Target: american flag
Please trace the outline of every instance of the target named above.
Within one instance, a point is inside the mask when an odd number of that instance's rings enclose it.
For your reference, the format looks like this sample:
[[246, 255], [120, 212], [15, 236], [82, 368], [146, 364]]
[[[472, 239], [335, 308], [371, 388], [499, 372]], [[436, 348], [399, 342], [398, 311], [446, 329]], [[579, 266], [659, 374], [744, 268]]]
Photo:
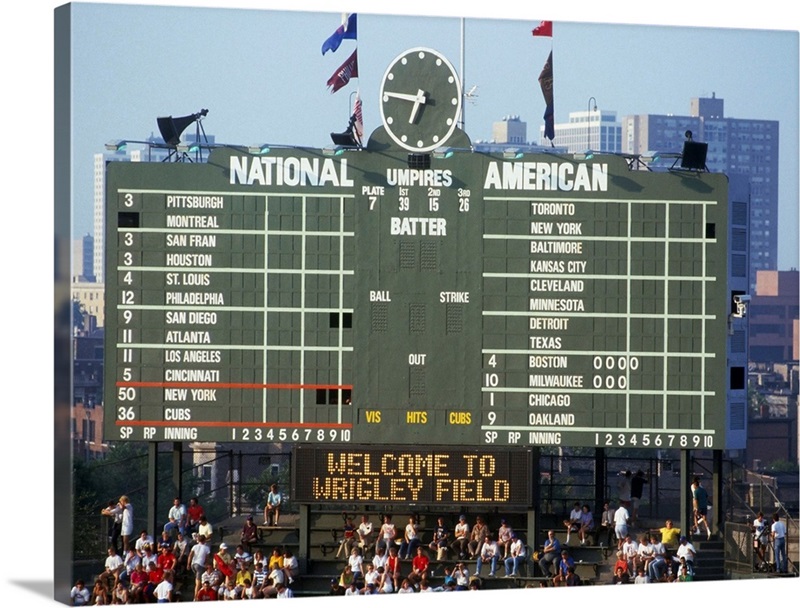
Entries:
[[363, 137], [363, 124], [362, 101], [361, 102], [359, 91], [357, 91], [354, 103], [353, 112], [354, 121], [353, 124], [353, 135], [356, 142], [360, 147], [362, 145]]

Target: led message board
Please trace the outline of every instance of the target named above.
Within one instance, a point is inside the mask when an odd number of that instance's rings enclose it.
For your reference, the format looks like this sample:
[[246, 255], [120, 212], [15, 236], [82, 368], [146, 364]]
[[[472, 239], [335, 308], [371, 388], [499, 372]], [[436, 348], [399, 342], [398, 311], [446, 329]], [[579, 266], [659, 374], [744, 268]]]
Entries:
[[358, 449], [355, 445], [342, 448], [301, 445], [295, 449], [292, 461], [293, 499], [300, 502], [315, 503], [367, 502], [380, 504], [445, 505], [481, 505], [527, 507], [531, 502], [532, 458], [530, 450], [470, 450], [441, 448], [387, 447]]

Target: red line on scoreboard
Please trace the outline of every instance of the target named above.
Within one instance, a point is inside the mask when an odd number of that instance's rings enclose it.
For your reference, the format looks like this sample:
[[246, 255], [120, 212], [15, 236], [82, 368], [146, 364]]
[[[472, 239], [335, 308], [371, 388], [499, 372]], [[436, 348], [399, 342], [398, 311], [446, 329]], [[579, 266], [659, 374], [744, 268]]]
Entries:
[[165, 388], [212, 388], [235, 389], [253, 389], [290, 390], [304, 390], [324, 389], [335, 390], [339, 389], [346, 390], [352, 390], [352, 385], [301, 384], [271, 384], [249, 383], [230, 383], [176, 382], [120, 382], [115, 383], [117, 387]]
[[243, 427], [254, 428], [252, 427], [297, 428], [322, 429], [353, 429], [353, 423], [295, 423], [287, 422], [283, 423], [279, 422], [240, 422], [206, 421], [178, 422], [174, 421], [145, 421], [141, 420], [127, 421], [116, 420], [116, 426], [151, 426], [174, 427], [222, 427], [226, 428]]

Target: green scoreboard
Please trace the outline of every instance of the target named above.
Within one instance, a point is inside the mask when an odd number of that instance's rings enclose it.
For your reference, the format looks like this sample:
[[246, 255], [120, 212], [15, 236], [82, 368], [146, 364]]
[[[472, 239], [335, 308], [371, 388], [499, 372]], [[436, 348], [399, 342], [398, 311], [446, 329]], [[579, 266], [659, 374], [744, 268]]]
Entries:
[[[107, 168], [105, 384], [106, 436], [114, 440], [275, 442], [378, 445], [670, 447], [723, 448], [725, 444], [727, 316], [731, 309], [727, 286], [727, 179], [721, 174], [681, 171], [659, 173], [631, 170], [623, 157], [601, 154], [585, 161], [558, 154], [511, 155], [474, 152], [465, 133], [456, 128], [424, 140], [425, 130], [405, 134], [398, 123], [422, 121], [436, 101], [434, 84], [413, 82], [395, 90], [386, 85], [383, 122], [363, 149], [327, 150], [288, 147], [257, 155], [235, 147], [214, 149], [207, 163], [109, 163]], [[432, 148], [445, 137], [450, 148]]]

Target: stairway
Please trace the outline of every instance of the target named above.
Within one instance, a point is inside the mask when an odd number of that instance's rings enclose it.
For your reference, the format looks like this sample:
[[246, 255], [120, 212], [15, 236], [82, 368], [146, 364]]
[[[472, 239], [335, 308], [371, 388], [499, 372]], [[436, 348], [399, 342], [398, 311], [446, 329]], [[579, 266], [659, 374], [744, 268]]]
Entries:
[[724, 542], [712, 536], [711, 540], [702, 540], [695, 538], [691, 541], [697, 551], [695, 559], [695, 573], [694, 580], [701, 581], [721, 580], [725, 579], [725, 561]]

